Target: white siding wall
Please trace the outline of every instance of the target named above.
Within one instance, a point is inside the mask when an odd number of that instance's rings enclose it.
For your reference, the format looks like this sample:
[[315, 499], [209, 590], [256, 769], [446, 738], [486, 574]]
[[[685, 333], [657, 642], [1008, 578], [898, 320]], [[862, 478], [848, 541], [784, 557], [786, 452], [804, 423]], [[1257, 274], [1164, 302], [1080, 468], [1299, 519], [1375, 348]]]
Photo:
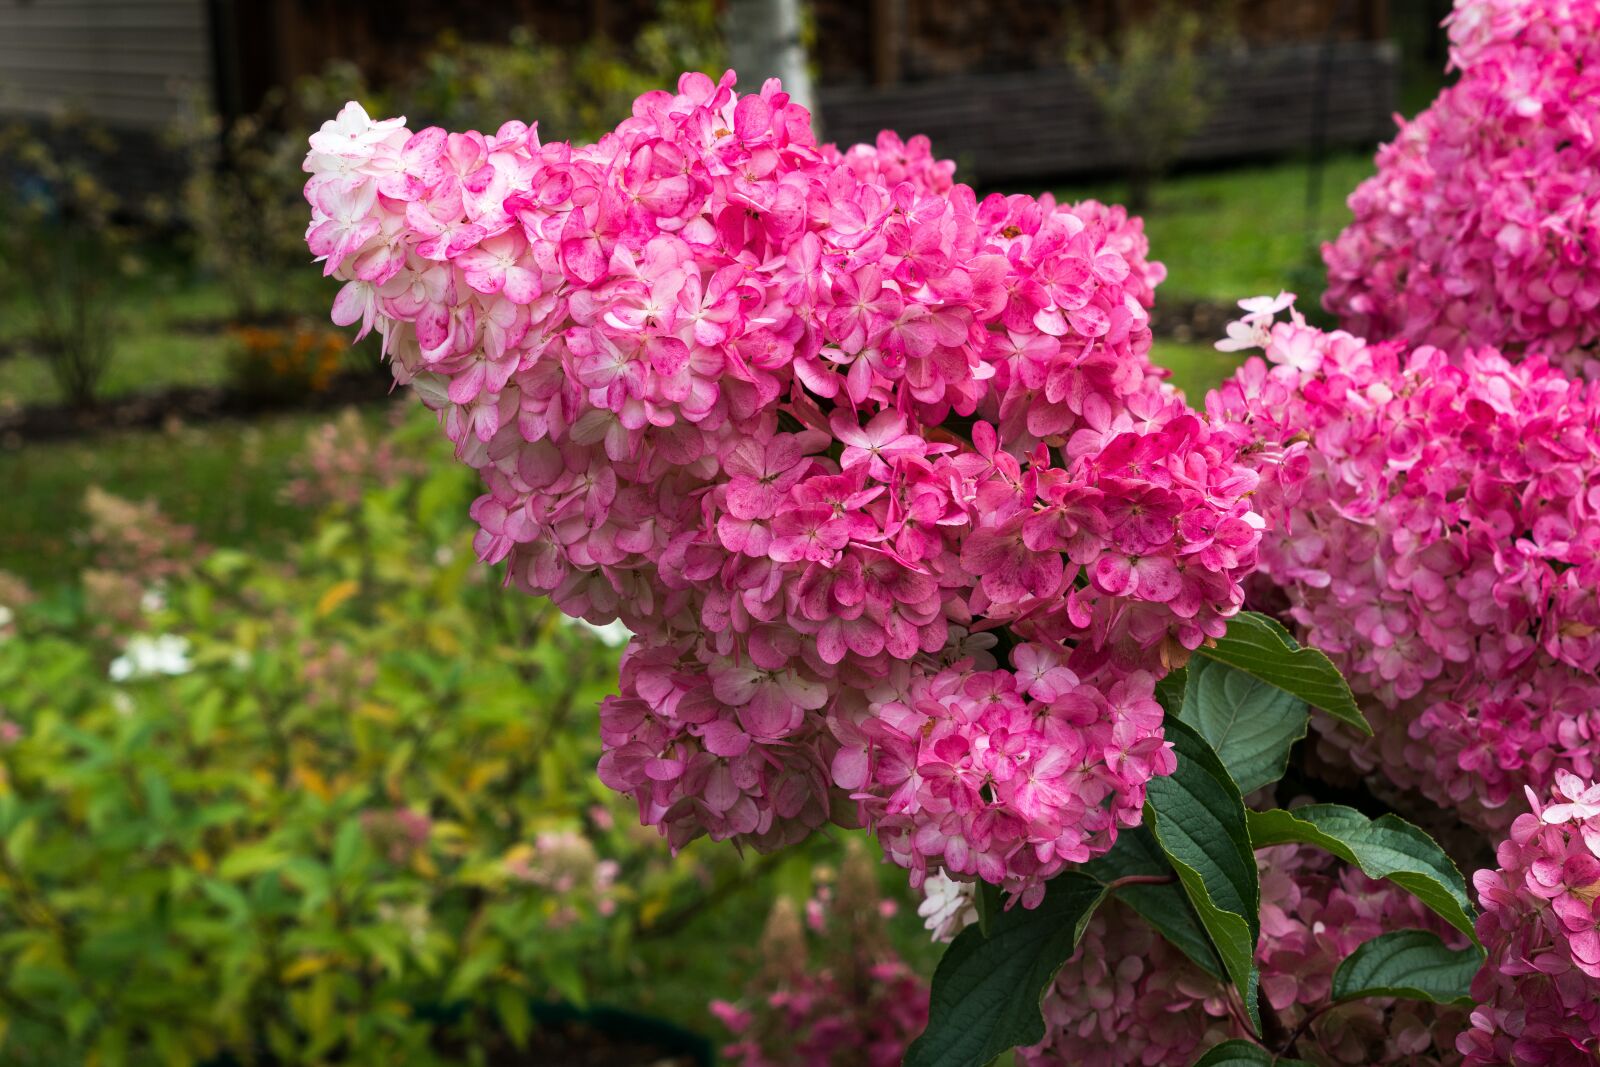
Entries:
[[208, 86], [212, 73], [203, 0], [0, 0], [0, 116], [46, 117], [64, 106], [85, 109], [108, 125], [157, 132], [168, 126], [190, 88]]

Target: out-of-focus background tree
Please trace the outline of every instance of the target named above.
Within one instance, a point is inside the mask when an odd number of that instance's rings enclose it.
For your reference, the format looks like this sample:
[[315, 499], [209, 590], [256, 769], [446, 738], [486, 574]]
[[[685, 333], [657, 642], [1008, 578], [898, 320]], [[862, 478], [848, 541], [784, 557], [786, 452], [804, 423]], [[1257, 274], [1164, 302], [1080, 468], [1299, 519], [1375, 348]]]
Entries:
[[393, 398], [374, 342], [354, 346], [326, 321], [331, 292], [305, 264], [304, 137], [346, 100], [457, 130], [536, 120], [545, 139], [591, 139], [618, 123], [637, 94], [737, 61], [748, 89], [777, 74], [811, 100], [828, 140], [872, 140], [881, 127], [924, 134], [980, 188], [1142, 203], [1154, 255], [1170, 268], [1156, 305], [1156, 357], [1192, 395], [1228, 373], [1234, 360], [1209, 348], [1238, 298], [1303, 280], [1301, 307], [1317, 306], [1316, 244], [1344, 224], [1343, 196], [1371, 171], [1371, 148], [1436, 91], [1444, 57], [1438, 0], [989, 0], [507, 0], [493, 5], [303, 0], [0, 0], [0, 693], [0, 1062], [9, 1064], [700, 1063], [732, 1027], [748, 1050], [793, 1029], [770, 997], [848, 1003], [858, 975], [913, 988], [933, 957], [897, 871], [873, 884], [847, 840], [823, 840], [774, 860], [696, 844], [675, 857], [594, 779], [596, 705], [614, 680], [614, 637], [571, 626], [473, 562], [465, 514], [474, 489], [444, 454], [427, 414]]

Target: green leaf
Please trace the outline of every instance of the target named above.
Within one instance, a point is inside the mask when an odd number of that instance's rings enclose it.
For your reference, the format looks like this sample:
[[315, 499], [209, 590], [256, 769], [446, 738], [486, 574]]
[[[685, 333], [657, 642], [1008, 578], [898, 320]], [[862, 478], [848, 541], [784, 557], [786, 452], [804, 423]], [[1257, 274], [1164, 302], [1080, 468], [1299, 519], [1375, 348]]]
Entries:
[[1332, 997], [1337, 1001], [1371, 997], [1399, 997], [1465, 1006], [1472, 1005], [1470, 986], [1485, 957], [1483, 950], [1471, 946], [1458, 950], [1449, 949], [1433, 932], [1408, 929], [1385, 933], [1360, 945], [1340, 964], [1333, 978]]
[[1111, 892], [1113, 896], [1129, 906], [1173, 945], [1204, 971], [1220, 981], [1227, 978], [1212, 943], [1170, 865], [1147, 827], [1140, 826], [1121, 831], [1112, 850], [1081, 866], [1082, 871], [1107, 884], [1129, 877], [1171, 877], [1173, 881], [1163, 884], [1139, 883], [1119, 886]]
[[1303, 1061], [1274, 1055], [1255, 1043], [1240, 1039], [1233, 1039], [1215, 1046], [1194, 1063], [1191, 1067], [1310, 1067]]
[[529, 1006], [527, 994], [511, 986], [500, 986], [494, 994], [496, 1012], [514, 1047], [520, 1050], [525, 1049], [535, 1023]]
[[1165, 722], [1166, 738], [1173, 743], [1178, 765], [1174, 775], [1152, 779], [1147, 788], [1146, 821], [1175, 872], [1200, 920], [1217, 949], [1226, 970], [1259, 1033], [1258, 981], [1254, 952], [1259, 932], [1260, 890], [1256, 865], [1241, 795], [1221, 761], [1197, 732], [1180, 720], [1169, 716]]
[[1166, 712], [1172, 715], [1178, 715], [1182, 706], [1188, 677], [1188, 668], [1180, 667], [1164, 675], [1156, 684], [1155, 696]]
[[1473, 909], [1463, 876], [1440, 846], [1422, 830], [1391, 813], [1374, 820], [1353, 809], [1339, 805], [1323, 804], [1302, 806], [1289, 812], [1281, 809], [1249, 813], [1249, 835], [1257, 848], [1290, 842], [1316, 845], [1358, 866], [1370, 878], [1390, 880], [1410, 892], [1451, 925], [1476, 941]]
[[977, 885], [973, 903], [978, 916], [978, 926], [985, 937], [991, 936], [994, 918], [1003, 912], [1004, 902], [1002, 891], [996, 886], [980, 880]]
[[487, 979], [501, 964], [505, 957], [505, 946], [497, 940], [489, 940], [479, 944], [468, 953], [452, 976], [445, 990], [445, 1000], [452, 1002], [467, 997]]
[[336, 834], [332, 851], [331, 866], [335, 878], [343, 879], [354, 871], [366, 842], [366, 836], [359, 817], [353, 817], [344, 821]]
[[218, 876], [229, 881], [252, 877], [258, 874], [279, 868], [288, 860], [289, 854], [273, 841], [255, 841], [243, 844], [233, 849], [221, 860], [217, 872]]
[[942, 956], [933, 979], [928, 1026], [906, 1053], [904, 1067], [980, 1067], [1008, 1049], [1038, 1043], [1046, 1033], [1039, 1003], [1063, 964], [1071, 956], [1090, 917], [1105, 895], [1104, 887], [1094, 879], [1071, 870], [1049, 881], [1041, 905], [1031, 910], [1015, 906], [992, 917], [991, 932], [987, 938], [976, 925], [963, 930]]
[[1195, 659], [1187, 670], [1187, 682], [1178, 717], [1193, 727], [1209, 743], [1244, 794], [1282, 778], [1293, 744], [1305, 736], [1309, 715], [1305, 701], [1242, 670], [1217, 660]]
[[1241, 612], [1230, 620], [1226, 634], [1212, 645], [1196, 649], [1196, 655], [1227, 664], [1292, 695], [1369, 735], [1372, 731], [1356, 704], [1348, 684], [1329, 658], [1322, 651], [1298, 646], [1282, 626], [1268, 617], [1252, 612]]

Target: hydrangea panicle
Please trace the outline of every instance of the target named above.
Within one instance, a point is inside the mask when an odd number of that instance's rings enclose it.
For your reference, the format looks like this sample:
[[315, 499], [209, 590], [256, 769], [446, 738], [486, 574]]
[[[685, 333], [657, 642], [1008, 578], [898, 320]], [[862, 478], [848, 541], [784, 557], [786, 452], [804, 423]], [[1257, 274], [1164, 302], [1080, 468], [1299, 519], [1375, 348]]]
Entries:
[[1252, 359], [1206, 401], [1214, 423], [1229, 426], [1262, 475], [1257, 504], [1272, 526], [1260, 550], [1260, 571], [1287, 597], [1287, 614], [1307, 642], [1330, 653], [1363, 701], [1377, 736], [1366, 741], [1333, 726], [1323, 731], [1323, 749], [1456, 811], [1479, 829], [1503, 830], [1525, 786], [1546, 790], [1559, 770], [1594, 778], [1600, 695], [1600, 442], [1600, 387], [1571, 380], [1538, 358], [1514, 365], [1493, 349], [1468, 350], [1453, 360], [1441, 349], [1390, 342], [1372, 344], [1344, 332], [1322, 333], [1296, 316], [1274, 324], [1263, 306], [1237, 329], [1264, 342], [1266, 359]]
[[717, 82], [696, 73], [636, 101], [632, 115], [593, 146], [541, 142], [534, 127], [510, 121], [491, 135], [375, 123], [352, 104], [315, 137], [308, 160], [309, 245], [341, 284], [334, 319], [380, 332], [397, 379], [415, 386], [486, 490], [473, 507], [479, 555], [504, 564], [510, 582], [597, 626], [619, 619], [633, 634], [617, 695], [603, 705], [601, 776], [678, 846], [703, 833], [769, 848], [795, 841], [829, 820], [873, 825], [889, 855], [921, 880], [931, 870], [995, 882], [1032, 904], [1053, 872], [1110, 847], [1119, 828], [1139, 821], [1146, 781], [1173, 768], [1152, 686], [1239, 609], [1263, 524], [1250, 505], [1257, 476], [1149, 365], [1149, 306], [1164, 271], [1150, 261], [1140, 223], [1119, 208], [1020, 196], [976, 197], [918, 137], [841, 150], [814, 142], [808, 116], [774, 81], [740, 96], [731, 72]]
[[1543, 356], [1572, 370], [1600, 368], [1600, 123], [1600, 5], [1570, 0], [1457, 0], [1449, 23], [1451, 64], [1460, 77], [1377, 153], [1378, 172], [1349, 197], [1354, 220], [1337, 239], [1323, 247], [1330, 282], [1324, 302], [1353, 332], [1439, 346], [1457, 355], [1474, 346], [1494, 345], [1509, 355]]

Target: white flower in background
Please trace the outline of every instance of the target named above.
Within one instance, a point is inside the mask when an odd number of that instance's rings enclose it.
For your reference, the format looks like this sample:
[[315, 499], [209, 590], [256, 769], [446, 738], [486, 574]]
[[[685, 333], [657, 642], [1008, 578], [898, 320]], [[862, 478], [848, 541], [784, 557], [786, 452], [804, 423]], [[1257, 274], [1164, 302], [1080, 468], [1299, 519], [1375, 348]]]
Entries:
[[193, 669], [189, 656], [189, 642], [185, 638], [175, 635], [150, 636], [139, 634], [130, 638], [122, 655], [112, 662], [108, 671], [111, 681], [122, 682], [161, 675], [182, 675]]
[[633, 633], [620, 621], [615, 621], [602, 625], [596, 625], [581, 619], [573, 619], [575, 624], [595, 634], [605, 644], [610, 647], [620, 647], [627, 644]]
[[1266, 347], [1271, 343], [1271, 327], [1277, 313], [1291, 306], [1296, 298], [1294, 294], [1281, 291], [1276, 297], [1262, 296], [1238, 300], [1238, 306], [1247, 313], [1241, 319], [1226, 326], [1227, 338], [1215, 342], [1214, 346], [1218, 351], [1233, 352]]
[[153, 587], [145, 590], [141, 597], [141, 610], [148, 615], [164, 610], [167, 602], [164, 593], [160, 588]]
[[949, 942], [964, 928], [978, 921], [978, 914], [975, 900], [976, 883], [952, 880], [942, 870], [929, 874], [922, 889], [926, 897], [917, 909], [934, 941]]

